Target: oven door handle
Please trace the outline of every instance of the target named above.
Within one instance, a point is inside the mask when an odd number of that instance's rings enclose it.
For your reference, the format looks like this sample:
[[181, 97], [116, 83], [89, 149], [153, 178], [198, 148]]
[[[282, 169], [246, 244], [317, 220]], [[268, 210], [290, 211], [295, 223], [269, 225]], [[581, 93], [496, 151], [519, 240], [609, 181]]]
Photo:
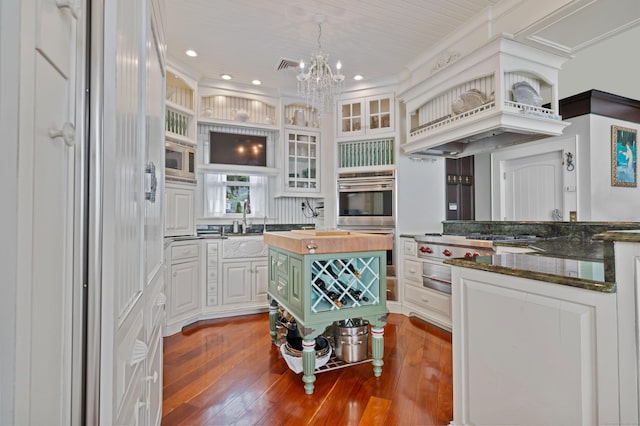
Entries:
[[393, 184], [389, 183], [382, 183], [360, 182], [354, 182], [346, 183], [342, 182], [338, 184], [339, 190], [348, 190], [352, 189], [365, 190], [389, 190], [393, 189]]
[[423, 278], [425, 278], [436, 281], [446, 284], [450, 285], [451, 283], [451, 282], [441, 278], [434, 276], [423, 275]]

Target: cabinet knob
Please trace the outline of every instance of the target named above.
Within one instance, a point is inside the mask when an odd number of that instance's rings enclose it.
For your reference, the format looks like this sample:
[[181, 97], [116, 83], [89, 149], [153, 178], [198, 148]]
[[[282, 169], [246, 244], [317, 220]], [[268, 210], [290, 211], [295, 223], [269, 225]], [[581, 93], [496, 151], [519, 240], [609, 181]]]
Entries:
[[153, 375], [144, 377], [146, 378], [143, 379], [147, 381], [153, 381], [151, 382], [156, 383], [159, 377], [158, 372], [156, 371], [154, 371]]
[[54, 139], [61, 137], [67, 146], [72, 147], [75, 143], [75, 127], [71, 122], [66, 122], [61, 129], [49, 129], [49, 138]]
[[56, 0], [56, 6], [60, 9], [64, 9], [64, 8], [68, 9], [71, 14], [76, 20], [79, 18], [80, 12], [80, 6], [78, 5], [76, 0]]

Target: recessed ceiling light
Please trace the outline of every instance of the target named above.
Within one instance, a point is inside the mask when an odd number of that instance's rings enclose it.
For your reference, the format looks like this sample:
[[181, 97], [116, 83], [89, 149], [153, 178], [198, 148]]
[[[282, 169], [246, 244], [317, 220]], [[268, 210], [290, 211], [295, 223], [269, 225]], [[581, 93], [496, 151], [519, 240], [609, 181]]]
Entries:
[[260, 85], [263, 83], [259, 80], [255, 79], [252, 82], [252, 84], [256, 85]]
[[357, 74], [353, 76], [353, 80], [359, 81], [364, 79], [363, 75]]
[[194, 50], [188, 49], [190, 50], [185, 51], [185, 54], [188, 56], [193, 57], [197, 57], [198, 55], [198, 53]]
[[228, 74], [221, 74], [220, 77], [225, 80], [231, 80], [232, 78], [232, 76]]

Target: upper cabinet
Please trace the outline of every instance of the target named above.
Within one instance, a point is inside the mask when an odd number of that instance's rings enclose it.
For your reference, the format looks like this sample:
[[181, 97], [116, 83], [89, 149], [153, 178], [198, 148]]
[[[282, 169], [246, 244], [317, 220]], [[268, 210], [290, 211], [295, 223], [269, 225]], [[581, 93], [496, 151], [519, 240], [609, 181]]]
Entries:
[[278, 113], [279, 100], [266, 96], [258, 95], [211, 87], [200, 87], [199, 98], [198, 122], [230, 125], [239, 125], [245, 127], [251, 127], [277, 130], [279, 126]]
[[395, 101], [393, 93], [386, 93], [381, 95], [339, 100], [337, 104], [337, 116], [336, 120], [337, 134], [337, 138], [361, 138], [368, 135], [376, 135], [382, 133], [390, 133], [394, 132], [394, 105]]
[[320, 120], [316, 109], [298, 100], [283, 99], [282, 115], [283, 129], [282, 162], [282, 181], [280, 196], [316, 197], [320, 196], [320, 141], [321, 137], [320, 128]]
[[285, 129], [285, 171], [283, 192], [298, 195], [303, 194], [316, 193], [320, 193], [320, 182], [318, 174], [319, 170], [319, 149], [320, 133], [309, 131], [290, 129]]
[[175, 71], [168, 67], [167, 71], [165, 95], [166, 99], [165, 130], [166, 139], [175, 142], [196, 145], [196, 113], [195, 102], [197, 95], [197, 83], [193, 80]]

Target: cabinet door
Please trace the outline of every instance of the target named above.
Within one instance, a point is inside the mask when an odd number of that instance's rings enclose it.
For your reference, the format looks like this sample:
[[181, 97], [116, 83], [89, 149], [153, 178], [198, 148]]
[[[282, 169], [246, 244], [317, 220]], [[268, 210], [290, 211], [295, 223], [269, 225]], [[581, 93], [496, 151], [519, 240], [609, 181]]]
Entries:
[[222, 292], [222, 304], [228, 304], [251, 302], [252, 296], [252, 283], [250, 271], [251, 265], [245, 262], [226, 262], [222, 264], [223, 269]]
[[190, 261], [188, 262], [175, 264], [171, 265], [171, 277], [169, 305], [169, 315], [171, 319], [183, 315], [198, 311], [200, 307], [200, 293], [199, 270], [197, 261]]
[[269, 282], [268, 278], [269, 270], [267, 261], [257, 261], [251, 263], [253, 279], [253, 286], [254, 290], [253, 297], [253, 301], [261, 301], [267, 302], [268, 281]]
[[366, 98], [366, 116], [367, 120], [366, 127], [366, 133], [373, 134], [393, 131], [394, 126], [393, 101], [393, 95], [386, 95]]
[[364, 134], [364, 114], [365, 110], [363, 98], [349, 100], [339, 101], [337, 115], [337, 137], [344, 137], [355, 136]]
[[303, 311], [303, 287], [302, 283], [304, 274], [303, 273], [303, 263], [299, 258], [289, 257], [289, 300], [290, 306], [298, 310], [295, 312], [301, 315]]
[[[54, 0], [22, 1], [24, 10], [36, 9], [36, 16], [25, 14], [23, 18], [24, 36], [34, 30], [30, 37], [21, 37], [22, 57], [20, 98], [20, 156], [15, 156], [18, 161], [20, 192], [26, 195], [18, 197], [22, 202], [17, 206], [20, 226], [18, 230], [18, 258], [27, 266], [18, 287], [25, 296], [18, 299], [17, 310], [24, 321], [17, 321], [17, 337], [21, 343], [17, 348], [16, 359], [21, 359], [16, 374], [16, 389], [24, 389], [23, 398], [30, 403], [16, 404], [16, 423], [71, 423], [72, 354], [77, 353], [74, 349], [72, 331], [80, 330], [80, 321], [74, 318], [73, 294], [82, 292], [80, 281], [74, 282], [74, 220], [76, 197], [81, 191], [74, 186], [76, 147], [81, 141], [73, 127], [76, 123], [76, 81], [76, 56], [82, 53], [76, 41], [77, 20], [67, 11], [58, 8]], [[73, 138], [53, 137], [51, 131], [69, 130]], [[2, 283], [8, 285], [12, 278], [3, 276]]]
[[284, 191], [292, 193], [316, 193], [320, 191], [318, 171], [320, 170], [319, 159], [319, 133], [302, 131], [287, 130], [287, 143], [285, 157], [285, 165], [286, 169], [284, 185]]
[[165, 232], [165, 236], [189, 235], [194, 233], [194, 190], [170, 187], [166, 187], [166, 198]]

